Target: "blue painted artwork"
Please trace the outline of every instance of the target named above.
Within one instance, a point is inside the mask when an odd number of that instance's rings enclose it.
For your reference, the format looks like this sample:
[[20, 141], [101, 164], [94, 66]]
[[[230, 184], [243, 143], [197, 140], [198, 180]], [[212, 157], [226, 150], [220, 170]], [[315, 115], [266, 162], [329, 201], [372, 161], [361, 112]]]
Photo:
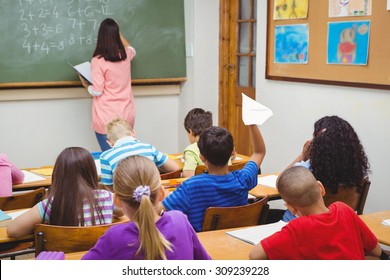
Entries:
[[307, 64], [308, 62], [309, 31], [307, 24], [296, 24], [294, 25], [281, 25], [275, 26], [274, 57], [274, 62], [277, 63], [302, 64]]
[[350, 21], [346, 22], [334, 22], [328, 23], [328, 35], [327, 58], [327, 63], [330, 64], [357, 65], [367, 65], [368, 57], [370, 26], [370, 21]]

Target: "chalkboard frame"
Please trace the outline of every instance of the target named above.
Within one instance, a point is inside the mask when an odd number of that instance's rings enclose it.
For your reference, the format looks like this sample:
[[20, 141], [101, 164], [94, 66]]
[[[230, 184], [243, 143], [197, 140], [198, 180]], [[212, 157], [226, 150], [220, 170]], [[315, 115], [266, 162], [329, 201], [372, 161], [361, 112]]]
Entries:
[[[177, 75], [173, 75], [164, 73], [159, 77], [152, 76], [154, 78], [147, 77], [143, 78], [143, 77], [134, 78], [133, 74], [132, 85], [154, 85], [175, 84], [179, 84], [186, 81], [186, 65], [184, 24], [184, 0], [174, 0], [173, 2], [177, 3], [183, 6], [182, 13], [177, 17], [182, 17], [182, 22], [178, 28], [181, 34], [180, 45], [181, 49], [179, 55], [172, 58], [180, 60], [180, 67], [178, 72], [183, 74]], [[26, 82], [22, 81], [5, 81], [7, 80], [0, 81], [0, 89], [25, 88], [41, 88], [76, 87], [81, 86], [81, 82], [77, 79], [76, 72], [74, 78], [67, 80], [30, 81]], [[130, 43], [137, 49], [137, 41], [130, 37]], [[129, 39], [126, 33], [126, 26], [121, 26], [122, 33]], [[140, 59], [139, 53], [141, 53], [138, 48], [136, 60]], [[134, 70], [134, 60], [132, 63], [132, 73]], [[83, 62], [81, 61], [77, 61], [76, 63]], [[64, 67], [69, 67], [64, 64]], [[11, 80], [13, 80], [11, 75]]]
[[[390, 24], [390, 12], [386, 10], [386, 5], [384, 0], [380, 0], [372, 1], [372, 16], [328, 18], [328, 1], [309, 1], [309, 6], [308, 17], [305, 19], [283, 20], [273, 20], [274, 0], [267, 0], [267, 27], [266, 50], [266, 65], [265, 78], [270, 80], [320, 84], [364, 88], [381, 89], [390, 90], [390, 77], [386, 85], [386, 77], [381, 75], [381, 80], [370, 77], [370, 80], [363, 82], [356, 81], [354, 77], [367, 76], [372, 76], [373, 72], [387, 73], [386, 69], [386, 65], [390, 65], [384, 60], [378, 57], [383, 55], [377, 51], [377, 46], [379, 38], [383, 39], [378, 33], [384, 31], [379, 29], [377, 25], [386, 26]], [[327, 65], [325, 60], [318, 54], [318, 50], [323, 48], [311, 42], [327, 42], [327, 33], [323, 30], [324, 26], [319, 27], [321, 24], [327, 26], [328, 22], [354, 21], [356, 20], [370, 20], [371, 26], [369, 57], [367, 66]], [[276, 25], [283, 25], [285, 24], [309, 24], [309, 61], [307, 65], [291, 64], [280, 64], [274, 63], [274, 30]], [[308, 67], [313, 60], [316, 65], [322, 65], [321, 77], [317, 76], [313, 74], [313, 68]], [[344, 70], [353, 70], [353, 72], [344, 76], [333, 73], [331, 69], [336, 69], [342, 66]], [[390, 35], [382, 45], [390, 46]], [[381, 63], [373, 68], [373, 61]], [[313, 9], [316, 13], [314, 17], [313, 13]]]

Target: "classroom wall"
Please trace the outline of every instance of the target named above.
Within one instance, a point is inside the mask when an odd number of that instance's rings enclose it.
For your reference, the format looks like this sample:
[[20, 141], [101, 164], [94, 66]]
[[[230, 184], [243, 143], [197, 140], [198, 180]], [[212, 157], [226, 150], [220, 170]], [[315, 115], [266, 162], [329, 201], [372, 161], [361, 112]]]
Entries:
[[266, 28], [266, 1], [258, 1], [257, 81], [256, 94], [258, 101], [271, 108], [275, 114], [262, 127], [267, 146], [267, 154], [262, 168], [264, 172], [273, 172], [282, 170], [297, 156], [306, 140], [311, 138], [314, 122], [325, 115], [337, 115], [349, 121], [359, 136], [367, 154], [371, 165], [372, 173], [370, 177], [372, 183], [365, 206], [365, 212], [371, 212], [389, 209], [390, 188], [388, 179], [390, 151], [389, 147], [390, 139], [390, 91], [347, 87], [332, 86], [312, 84], [265, 80]]

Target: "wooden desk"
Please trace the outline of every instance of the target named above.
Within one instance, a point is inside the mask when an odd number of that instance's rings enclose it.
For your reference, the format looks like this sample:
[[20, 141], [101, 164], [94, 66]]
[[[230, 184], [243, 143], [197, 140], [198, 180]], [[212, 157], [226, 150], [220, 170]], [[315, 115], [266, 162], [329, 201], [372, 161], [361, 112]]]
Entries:
[[380, 223], [383, 221], [381, 220], [390, 219], [390, 210], [386, 210], [386, 211], [364, 214], [359, 216], [376, 236], [378, 240], [378, 242], [387, 246], [390, 246], [390, 226], [386, 226]]
[[[36, 174], [46, 179], [44, 180], [26, 183], [17, 184], [13, 185], [13, 191], [23, 191], [37, 189], [41, 187], [49, 187], [51, 184], [51, 176], [45, 176], [41, 174], [37, 173], [34, 174]], [[33, 170], [37, 169], [41, 169], [39, 168], [27, 168], [23, 170], [25, 170], [34, 173]], [[43, 168], [49, 168], [46, 166], [44, 167], [40, 167]]]
[[246, 242], [242, 241], [225, 233], [228, 231], [239, 229], [243, 229], [244, 228], [239, 228], [216, 230], [214, 231], [200, 232], [197, 234], [200, 241], [205, 248], [208, 253], [213, 259], [218, 260], [249, 260], [249, 252], [254, 246]]
[[7, 234], [6, 229], [7, 231], [7, 227], [1, 227], [0, 230], [0, 245], [3, 244], [15, 244], [28, 241], [33, 241], [34, 239], [34, 234], [31, 234], [27, 235], [17, 238], [10, 238]]
[[[271, 200], [277, 199], [281, 199], [280, 195], [277, 189], [277, 188], [272, 187], [260, 184], [259, 184], [249, 192], [252, 195], [258, 198], [262, 198], [268, 195]], [[270, 175], [279, 175], [276, 173], [274, 174], [262, 174], [257, 177], [264, 177]]]
[[[177, 153], [175, 154], [167, 154], [167, 156], [171, 159], [175, 160], [181, 169], [182, 169], [184, 164], [183, 163], [181, 159], [182, 159], [183, 155], [183, 153]], [[249, 161], [250, 157], [245, 155], [239, 154], [237, 154], [236, 157], [236, 159], [232, 160], [232, 164], [238, 164], [243, 162], [245, 163]]]
[[[198, 237], [200, 241], [203, 245], [210, 256], [215, 260], [249, 260], [249, 253], [253, 246], [250, 244], [245, 242], [226, 234], [225, 232], [238, 229], [237, 227], [232, 229], [227, 229], [197, 233]], [[65, 254], [65, 260], [80, 260], [86, 251], [81, 252], [77, 252]]]

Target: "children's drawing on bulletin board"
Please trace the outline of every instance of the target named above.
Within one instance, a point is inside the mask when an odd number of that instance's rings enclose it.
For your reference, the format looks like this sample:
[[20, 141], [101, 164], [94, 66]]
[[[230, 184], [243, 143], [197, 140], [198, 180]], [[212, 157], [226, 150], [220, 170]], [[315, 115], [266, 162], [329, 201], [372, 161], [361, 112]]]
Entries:
[[283, 25], [275, 26], [275, 31], [274, 62], [277, 63], [304, 64], [308, 64], [308, 57], [309, 35], [309, 29], [307, 24], [298, 24], [294, 25]]
[[308, 0], [274, 0], [274, 6], [273, 19], [275, 20], [294, 19], [303, 18], [307, 18], [308, 6]]
[[360, 16], [371, 15], [372, 11], [372, 0], [329, 0], [329, 17], [337, 17], [356, 16]]
[[370, 27], [370, 21], [349, 21], [347, 22], [334, 22], [328, 23], [328, 37], [327, 64], [333, 64], [358, 65], [367, 65], [368, 58]]

